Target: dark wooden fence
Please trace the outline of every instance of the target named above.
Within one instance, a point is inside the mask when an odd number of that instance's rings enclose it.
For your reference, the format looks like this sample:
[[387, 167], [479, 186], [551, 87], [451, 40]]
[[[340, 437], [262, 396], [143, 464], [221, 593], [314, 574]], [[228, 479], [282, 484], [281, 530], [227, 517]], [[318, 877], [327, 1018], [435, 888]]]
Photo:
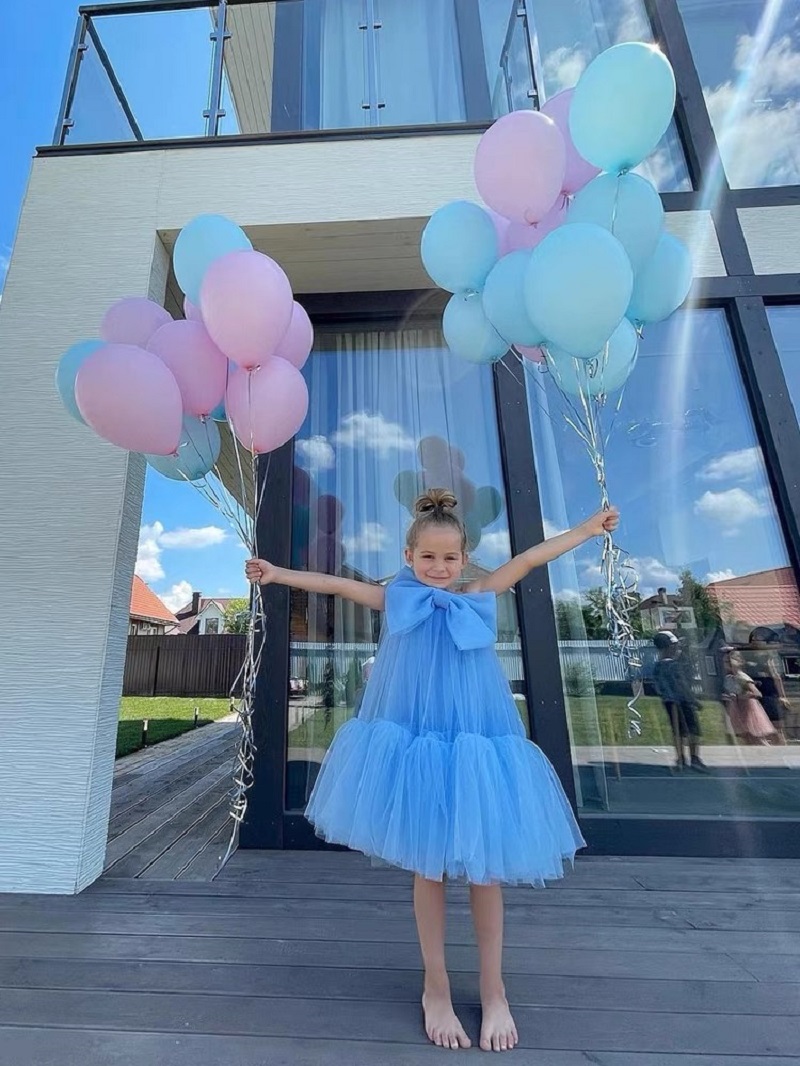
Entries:
[[208, 697], [228, 697], [246, 655], [246, 636], [237, 634], [215, 635], [155, 636], [129, 636], [122, 695]]

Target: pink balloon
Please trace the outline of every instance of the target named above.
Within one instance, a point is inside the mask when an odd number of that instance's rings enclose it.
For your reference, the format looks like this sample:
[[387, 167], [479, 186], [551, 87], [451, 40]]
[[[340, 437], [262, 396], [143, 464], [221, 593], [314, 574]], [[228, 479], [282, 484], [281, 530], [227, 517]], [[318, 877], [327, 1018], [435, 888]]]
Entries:
[[186, 320], [198, 322], [202, 323], [202, 315], [199, 308], [190, 301], [188, 297], [185, 297], [183, 304], [184, 315]]
[[566, 149], [566, 164], [562, 190], [570, 196], [578, 191], [600, 173], [600, 169], [585, 160], [578, 152], [573, 143], [569, 127], [569, 111], [574, 93], [574, 89], [568, 89], [559, 93], [544, 104], [541, 111], [555, 122], [563, 137]]
[[160, 328], [147, 345], [148, 350], [159, 357], [172, 372], [179, 386], [185, 413], [197, 416], [209, 415], [223, 398], [226, 388], [228, 360], [214, 343], [203, 325], [193, 321], [173, 321]]
[[494, 225], [498, 240], [498, 247], [502, 249], [504, 245], [506, 234], [511, 223], [509, 219], [504, 216], [497, 213], [490, 208], [486, 208], [487, 212], [490, 216]]
[[501, 248], [502, 254], [521, 249], [531, 249], [537, 246], [543, 239], [547, 235], [564, 222], [567, 217], [567, 203], [566, 198], [562, 196], [557, 201], [553, 208], [538, 222], [532, 225], [512, 221], [507, 228], [503, 244]]
[[226, 410], [237, 437], [247, 450], [259, 454], [273, 451], [291, 439], [303, 424], [308, 408], [308, 391], [304, 378], [298, 369], [284, 359], [270, 358], [253, 370], [236, 370], [229, 378], [226, 396]]
[[566, 149], [563, 136], [553, 121], [541, 112], [522, 110], [509, 113], [498, 120], [483, 134], [477, 148], [474, 167], [476, 184], [485, 202], [495, 211], [515, 221], [531, 224], [543, 218], [554, 204], [562, 188], [565, 173]]
[[170, 455], [176, 452], [182, 434], [183, 414], [180, 390], [172, 372], [156, 355], [133, 345], [109, 344], [88, 356], [81, 365], [76, 378], [75, 389], [76, 402], [84, 419], [98, 435], [121, 448], [149, 454]]
[[218, 347], [235, 363], [250, 370], [260, 365], [273, 355], [288, 330], [292, 316], [293, 302], [291, 286], [284, 272], [272, 259], [256, 251], [236, 251], [217, 258], [206, 271], [201, 288], [200, 307], [206, 328]]
[[535, 363], [545, 363], [546, 359], [545, 353], [542, 348], [537, 346], [531, 347], [515, 345], [516, 350], [525, 358]]
[[275, 351], [275, 356], [284, 359], [299, 369], [305, 364], [310, 354], [314, 340], [314, 330], [309, 318], [303, 307], [294, 301], [291, 320], [288, 330]]
[[165, 309], [155, 302], [143, 297], [130, 297], [118, 301], [111, 306], [103, 317], [100, 328], [100, 334], [103, 340], [109, 343], [124, 344], [145, 347], [154, 333], [165, 324], [172, 321], [172, 317]]

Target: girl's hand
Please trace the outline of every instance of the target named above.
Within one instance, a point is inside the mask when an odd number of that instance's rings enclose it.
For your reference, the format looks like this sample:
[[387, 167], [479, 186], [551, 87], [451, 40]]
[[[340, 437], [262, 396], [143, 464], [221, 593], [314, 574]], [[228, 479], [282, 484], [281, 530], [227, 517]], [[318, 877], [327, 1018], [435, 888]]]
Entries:
[[600, 536], [607, 532], [611, 533], [618, 527], [620, 518], [618, 509], [612, 506], [609, 509], [600, 511], [585, 521], [582, 526], [588, 537]]
[[252, 583], [257, 583], [263, 585], [271, 583], [274, 580], [276, 568], [269, 562], [261, 559], [251, 558], [245, 563], [245, 574], [247, 579]]

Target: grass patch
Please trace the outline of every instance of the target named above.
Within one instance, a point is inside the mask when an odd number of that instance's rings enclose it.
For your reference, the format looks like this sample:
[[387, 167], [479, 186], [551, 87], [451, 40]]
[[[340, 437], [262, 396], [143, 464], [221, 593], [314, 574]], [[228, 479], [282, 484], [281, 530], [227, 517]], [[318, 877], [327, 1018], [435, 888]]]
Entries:
[[129, 696], [121, 699], [116, 750], [116, 758], [132, 753], [142, 747], [143, 720], [148, 719], [148, 746], [180, 735], [194, 728], [194, 708], [199, 707], [198, 725], [204, 725], [221, 718], [229, 713], [229, 700], [225, 698], [197, 698]]

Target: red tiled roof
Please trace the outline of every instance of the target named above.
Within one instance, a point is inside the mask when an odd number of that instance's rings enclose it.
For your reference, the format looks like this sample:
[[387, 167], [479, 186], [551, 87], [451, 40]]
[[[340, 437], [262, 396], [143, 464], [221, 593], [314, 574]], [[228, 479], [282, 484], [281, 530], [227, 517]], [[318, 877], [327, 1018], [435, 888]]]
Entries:
[[780, 623], [800, 627], [800, 596], [791, 568], [784, 567], [715, 582], [707, 586], [708, 592], [716, 598], [722, 607], [727, 605], [735, 620], [754, 626]]
[[131, 595], [130, 614], [132, 618], [155, 622], [161, 622], [173, 626], [177, 624], [177, 618], [162, 602], [158, 597], [146, 584], [140, 577], [134, 576]]

